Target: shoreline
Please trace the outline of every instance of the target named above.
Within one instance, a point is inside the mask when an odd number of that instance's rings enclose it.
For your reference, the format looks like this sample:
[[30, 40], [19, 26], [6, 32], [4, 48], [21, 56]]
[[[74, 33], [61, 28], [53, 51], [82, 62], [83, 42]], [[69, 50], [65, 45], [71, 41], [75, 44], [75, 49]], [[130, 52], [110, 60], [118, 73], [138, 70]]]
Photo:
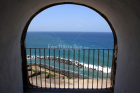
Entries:
[[82, 68], [84, 67], [85, 69], [88, 68], [93, 70], [97, 70], [104, 73], [110, 73], [111, 71], [111, 67], [108, 67], [108, 68], [104, 66], [105, 67], [99, 66], [95, 66], [94, 64], [94, 66], [91, 64], [87, 65], [89, 64], [84, 63], [84, 64], [77, 61], [76, 61], [69, 59], [56, 57], [50, 56], [51, 57], [47, 56], [43, 57], [45, 56], [26, 56], [26, 58], [30, 58], [43, 59], [50, 60], [54, 61], [54, 60], [59, 63], [59, 62], [64, 64], [71, 65]]
[[[75, 73], [68, 71], [60, 69], [60, 72], [58, 68], [55, 68], [50, 66], [50, 69], [48, 65], [40, 64], [42, 65], [38, 64], [26, 64], [30, 67], [33, 66], [37, 66], [42, 69], [43, 67], [44, 71], [46, 69], [53, 72], [52, 74], [54, 74], [54, 71], [56, 75], [56, 73], [70, 78], [76, 78], [83, 79], [83, 75], [79, 75], [81, 74], [77, 75], [79, 74]], [[86, 76], [84, 76], [84, 79], [91, 79]], [[39, 68], [39, 70], [40, 70], [40, 69]]]

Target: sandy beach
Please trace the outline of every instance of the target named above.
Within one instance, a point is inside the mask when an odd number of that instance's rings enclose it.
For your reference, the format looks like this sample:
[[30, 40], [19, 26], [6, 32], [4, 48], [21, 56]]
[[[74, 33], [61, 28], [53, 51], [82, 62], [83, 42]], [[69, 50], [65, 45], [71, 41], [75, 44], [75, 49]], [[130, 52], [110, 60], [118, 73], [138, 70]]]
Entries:
[[[100, 89], [101, 88], [109, 88], [111, 87], [110, 80], [111, 79], [107, 79], [107, 82], [106, 79], [98, 79], [98, 82], [97, 82], [97, 78], [91, 79], [85, 79], [71, 78], [67, 79], [69, 78], [65, 76], [60, 74], [60, 82], [59, 79], [59, 73], [55, 73], [56, 76], [52, 78], [48, 78], [47, 76], [49, 75], [47, 73], [45, 77], [45, 74], [37, 75], [37, 76], [35, 75], [31, 77], [29, 77], [29, 81], [32, 85], [45, 88], [45, 87], [48, 88], [60, 88], [58, 87], [63, 88], [77, 88], [79, 87], [80, 89], [85, 88], [85, 89], [89, 88], [90, 89], [95, 88], [95, 89], [97, 88], [97, 84], [98, 84], [98, 88]], [[38, 66], [34, 67], [36, 66], [31, 66], [33, 67], [28, 67], [28, 69], [32, 69], [31, 68], [34, 70], [37, 69], [35, 70], [40, 70], [40, 67]], [[54, 72], [50, 71], [47, 69], [46, 70], [43, 68], [41, 68], [41, 71], [45, 71], [49, 73], [54, 74]], [[33, 74], [35, 73], [32, 71], [28, 71], [28, 75], [31, 76], [31, 72]], [[36, 80], [37, 77], [37, 82]]]

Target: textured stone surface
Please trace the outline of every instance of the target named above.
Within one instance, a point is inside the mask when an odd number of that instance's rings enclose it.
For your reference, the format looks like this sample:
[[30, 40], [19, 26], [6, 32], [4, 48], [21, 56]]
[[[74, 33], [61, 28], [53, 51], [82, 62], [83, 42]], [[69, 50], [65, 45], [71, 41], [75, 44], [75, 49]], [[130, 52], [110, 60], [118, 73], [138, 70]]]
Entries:
[[117, 70], [116, 75], [115, 87], [114, 92], [117, 93], [139, 93], [140, 85], [140, 60], [140, 54], [139, 50], [140, 46], [140, 25], [139, 27], [140, 21], [140, 1], [138, 0], [12, 0], [14, 1], [8, 0], [1, 0], [0, 5], [0, 64], [1, 62], [0, 69], [0, 74], [1, 72], [0, 81], [0, 93], [22, 93], [23, 91], [22, 80], [21, 62], [21, 57], [20, 42], [22, 33], [25, 26], [25, 25], [32, 15], [40, 9], [48, 5], [61, 2], [72, 2], [87, 5], [96, 9], [105, 15], [114, 27], [118, 40]]

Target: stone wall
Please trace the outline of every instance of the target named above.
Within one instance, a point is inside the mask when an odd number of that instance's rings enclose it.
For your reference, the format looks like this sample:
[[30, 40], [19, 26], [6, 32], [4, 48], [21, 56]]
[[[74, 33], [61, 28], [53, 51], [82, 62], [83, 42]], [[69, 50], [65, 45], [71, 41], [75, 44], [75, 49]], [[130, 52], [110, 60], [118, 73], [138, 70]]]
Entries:
[[[0, 81], [0, 93], [22, 93], [23, 91], [22, 70], [21, 49], [21, 37], [23, 34], [24, 27], [28, 27], [28, 25], [33, 17], [35, 16], [34, 14], [38, 12], [39, 13], [43, 7], [49, 6], [53, 4], [61, 3], [65, 2], [65, 3], [69, 2], [73, 3], [82, 4], [89, 6], [97, 10], [101, 15], [106, 17], [106, 21], [107, 19], [111, 24], [115, 30], [117, 37], [118, 41], [117, 66], [115, 80], [115, 84], [114, 93], [139, 93], [140, 79], [140, 73], [139, 75], [140, 69], [140, 54], [139, 50], [140, 46], [140, 25], [139, 27], [140, 21], [140, 1], [138, 0], [11, 0], [1, 0], [0, 5], [0, 59], [0, 74], [1, 72]], [[94, 18], [90, 20], [94, 20], [96, 18]], [[23, 40], [22, 43], [24, 42]]]
[[[61, 74], [66, 76], [70, 78], [76, 78], [83, 79], [83, 75], [81, 75], [76, 73], [70, 72], [72, 71], [68, 71], [61, 69], [60, 70], [57, 68], [55, 68], [51, 66], [49, 68], [49, 65], [40, 64], [42, 65], [38, 64], [27, 64], [30, 66], [35, 66], [35, 65], [45, 69], [47, 69], [54, 72], [55, 70], [55, 73]], [[84, 79], [88, 79], [88, 77], [84, 76]]]

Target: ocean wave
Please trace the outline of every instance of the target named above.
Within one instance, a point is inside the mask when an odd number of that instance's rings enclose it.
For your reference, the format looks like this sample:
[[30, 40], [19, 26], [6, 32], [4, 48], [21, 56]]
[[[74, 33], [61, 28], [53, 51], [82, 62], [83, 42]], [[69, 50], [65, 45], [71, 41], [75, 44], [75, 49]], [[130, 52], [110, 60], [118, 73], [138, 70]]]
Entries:
[[[82, 62], [79, 62], [79, 65], [82, 65], [85, 69], [86, 68], [97, 70], [102, 71], [105, 73], [111, 73], [111, 67], [109, 67], [103, 66], [105, 67], [94, 65], [94, 66], [91, 64], [87, 65], [89, 64], [84, 63], [84, 66]], [[78, 61], [74, 61], [76, 62], [75, 65], [78, 65], [78, 62], [77, 64]]]

